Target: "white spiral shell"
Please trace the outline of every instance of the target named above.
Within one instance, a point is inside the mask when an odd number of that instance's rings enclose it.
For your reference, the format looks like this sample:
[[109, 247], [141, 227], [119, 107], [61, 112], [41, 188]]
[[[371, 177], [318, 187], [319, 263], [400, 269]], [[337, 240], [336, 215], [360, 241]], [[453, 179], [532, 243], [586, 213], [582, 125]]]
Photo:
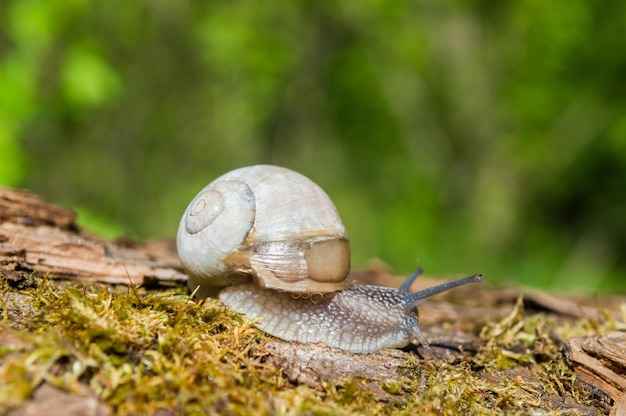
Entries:
[[347, 234], [335, 207], [323, 190], [309, 179], [286, 168], [268, 165], [258, 165], [237, 169], [227, 173], [210, 183], [191, 201], [180, 222], [177, 237], [178, 254], [190, 277], [189, 286], [193, 291], [198, 286], [219, 287], [237, 284], [253, 278], [260, 286], [287, 292], [322, 293], [337, 291], [346, 287], [350, 253]]

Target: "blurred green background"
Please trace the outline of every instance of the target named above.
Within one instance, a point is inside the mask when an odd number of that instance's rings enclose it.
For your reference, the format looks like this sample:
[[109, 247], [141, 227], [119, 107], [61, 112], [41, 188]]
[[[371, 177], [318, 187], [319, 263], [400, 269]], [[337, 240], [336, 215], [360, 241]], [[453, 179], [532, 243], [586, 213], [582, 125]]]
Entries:
[[350, 235], [355, 267], [378, 257], [402, 274], [421, 264], [432, 275], [456, 275], [482, 272], [488, 280], [559, 290], [626, 291], [626, 4], [623, 0], [550, 2], [543, 0], [456, 1], [364, 0], [334, 1], [290, 0], [244, 1], [106, 0], [4, 0], [0, 4], [0, 184], [30, 189], [55, 202], [78, 210], [82, 224], [109, 237], [126, 235], [142, 239], [174, 236], [180, 215], [195, 193], [217, 176], [236, 167], [260, 163], [277, 164], [297, 170], [321, 185], [336, 203]]

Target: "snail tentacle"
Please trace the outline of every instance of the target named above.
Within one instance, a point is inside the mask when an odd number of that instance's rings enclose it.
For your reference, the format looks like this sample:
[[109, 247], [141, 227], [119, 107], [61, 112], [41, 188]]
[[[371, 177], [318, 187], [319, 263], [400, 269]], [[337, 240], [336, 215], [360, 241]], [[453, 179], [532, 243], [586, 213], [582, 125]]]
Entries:
[[467, 277], [453, 281], [448, 282], [412, 293], [407, 294], [404, 298], [403, 303], [406, 309], [410, 310], [414, 308], [425, 299], [457, 287], [476, 282], [481, 282], [483, 279], [481, 274], [477, 274], [472, 276]]

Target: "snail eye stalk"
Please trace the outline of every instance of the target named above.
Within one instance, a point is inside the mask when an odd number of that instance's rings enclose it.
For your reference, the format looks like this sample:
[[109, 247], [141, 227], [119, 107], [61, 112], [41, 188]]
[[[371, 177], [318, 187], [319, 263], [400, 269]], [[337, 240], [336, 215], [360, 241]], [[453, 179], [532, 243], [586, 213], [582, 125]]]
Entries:
[[[434, 286], [414, 293], [409, 293], [405, 296], [404, 305], [407, 309], [412, 309], [414, 308], [425, 299], [457, 287], [472, 283], [480, 282], [484, 279], [480, 273], [472, 276]], [[402, 285], [403, 289], [405, 285], [411, 277]], [[412, 279], [415, 280], [417, 276]]]

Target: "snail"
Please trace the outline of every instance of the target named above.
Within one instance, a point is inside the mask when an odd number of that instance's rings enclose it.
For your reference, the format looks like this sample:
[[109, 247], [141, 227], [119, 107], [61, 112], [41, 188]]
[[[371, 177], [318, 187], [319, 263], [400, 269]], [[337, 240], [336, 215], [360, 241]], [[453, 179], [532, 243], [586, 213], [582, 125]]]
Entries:
[[269, 165], [255, 165], [228, 172], [207, 185], [189, 204], [180, 222], [177, 235], [177, 252], [189, 277], [188, 286], [197, 296], [218, 296], [224, 304], [254, 320], [258, 328], [281, 339], [303, 342], [322, 342], [329, 346], [360, 353], [374, 352], [383, 347], [401, 348], [417, 340], [426, 348], [428, 344], [418, 327], [417, 304], [427, 298], [455, 287], [482, 280], [481, 274], [446, 283], [410, 294], [409, 287], [421, 272], [420, 268], [397, 289], [349, 283], [350, 255], [347, 233], [332, 201], [320, 187], [304, 176], [288, 169]]

